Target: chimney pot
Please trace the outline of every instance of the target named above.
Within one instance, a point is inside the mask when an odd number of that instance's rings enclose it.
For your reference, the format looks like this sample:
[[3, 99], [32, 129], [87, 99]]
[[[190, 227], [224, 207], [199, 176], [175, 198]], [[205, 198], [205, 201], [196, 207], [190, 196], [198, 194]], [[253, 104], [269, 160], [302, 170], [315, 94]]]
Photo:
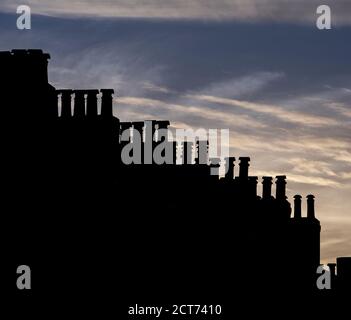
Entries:
[[192, 142], [184, 141], [182, 142], [183, 160], [183, 164], [192, 164], [193, 157], [192, 156], [192, 152], [193, 144]]
[[168, 130], [168, 125], [169, 127], [170, 123], [169, 121], [156, 121], [157, 129], [158, 130], [157, 141], [158, 142], [168, 141], [168, 137], [162, 136], [161, 138], [159, 131], [160, 130]]
[[177, 141], [173, 141], [172, 144], [173, 142], [173, 165], [176, 165], [177, 163]]
[[279, 200], [286, 200], [286, 176], [276, 176], [276, 199]]
[[140, 121], [136, 121], [138, 122], [132, 122], [131, 124], [136, 131], [138, 131], [142, 138], [143, 138], [143, 134], [144, 122]]
[[101, 89], [100, 92], [102, 93], [101, 104], [101, 116], [107, 118], [111, 118], [113, 115], [113, 99], [112, 94], [113, 96], [114, 90], [112, 89]]
[[236, 157], [229, 157], [225, 158], [226, 163], [226, 167], [225, 178], [228, 180], [232, 180], [234, 177], [234, 168], [235, 164], [234, 163], [236, 159], [234, 158]]
[[250, 176], [249, 178], [248, 176], [249, 182], [249, 186], [250, 190], [249, 188], [250, 196], [251, 196], [255, 198], [257, 197], [257, 189], [258, 177], [256, 176]]
[[81, 118], [85, 116], [85, 91], [83, 90], [74, 90], [75, 97], [74, 100], [74, 114], [73, 112], [74, 117], [79, 118]]
[[87, 95], [87, 108], [86, 112], [88, 117], [97, 117], [98, 113], [97, 102], [97, 94], [100, 92], [97, 90], [88, 90], [86, 91]]
[[248, 173], [250, 157], [239, 157], [240, 162], [239, 165], [239, 178], [245, 180], [243, 179], [248, 179]]
[[144, 151], [143, 134], [144, 122], [140, 121], [137, 122], [132, 122], [131, 124], [133, 125], [133, 144], [136, 141], [134, 137], [135, 133], [134, 134], [135, 130], [140, 136], [140, 140], [141, 144], [140, 149], [141, 147], [141, 154], [142, 160], [144, 155]]
[[170, 121], [166, 120], [162, 121], [156, 121], [157, 126], [158, 124], [158, 129], [168, 129], [169, 125], [170, 125]]
[[273, 178], [271, 177], [266, 176], [262, 177], [263, 181], [262, 180], [263, 187], [262, 198], [265, 199], [270, 199], [272, 198], [271, 194], [272, 182]]
[[206, 140], [198, 140], [196, 141], [195, 152], [195, 163], [198, 164], [208, 164], [208, 141]]
[[307, 218], [312, 219], [316, 218], [315, 217], [314, 199], [315, 198], [314, 195], [307, 195]]
[[[130, 130], [131, 126], [132, 128], [132, 123], [130, 122], [120, 122], [120, 135], [122, 135], [125, 130]], [[130, 135], [128, 136], [130, 137]], [[130, 142], [130, 138], [129, 139]]]
[[302, 210], [301, 212], [301, 202], [302, 196], [300, 195], [295, 195], [294, 198], [294, 218], [299, 219], [300, 219], [302, 215], [301, 214]]

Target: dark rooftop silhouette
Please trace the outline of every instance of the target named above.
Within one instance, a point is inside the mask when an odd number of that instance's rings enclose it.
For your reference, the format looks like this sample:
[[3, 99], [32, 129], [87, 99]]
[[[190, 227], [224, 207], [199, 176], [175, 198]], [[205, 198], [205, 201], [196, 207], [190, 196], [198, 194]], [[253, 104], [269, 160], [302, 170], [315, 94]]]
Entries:
[[[314, 208], [314, 196], [294, 195], [294, 212], [286, 195], [286, 176], [262, 177], [262, 196], [257, 193], [258, 177], [249, 174], [250, 157], [226, 158], [227, 171], [224, 177], [210, 175], [210, 167], [216, 167], [216, 159], [211, 159], [204, 165], [199, 160], [200, 145], [207, 147], [207, 141], [186, 142], [181, 145], [171, 141], [174, 161], [177, 154], [183, 159], [182, 164], [144, 164], [124, 164], [121, 160], [121, 150], [128, 141], [121, 141], [121, 134], [126, 128], [143, 134], [145, 122], [121, 122], [113, 113], [113, 89], [80, 90], [55, 88], [48, 83], [47, 63], [50, 56], [39, 50], [15, 50], [0, 53], [2, 115], [1, 120], [3, 184], [3, 201], [7, 211], [2, 214], [1, 224], [15, 250], [6, 249], [6, 255], [13, 266], [24, 262], [33, 266], [36, 277], [33, 287], [38, 291], [49, 292], [47, 280], [56, 269], [59, 279], [51, 289], [84, 293], [92, 288], [101, 293], [121, 286], [125, 298], [142, 299], [146, 296], [153, 300], [180, 296], [219, 299], [235, 288], [236, 295], [249, 299], [270, 293], [282, 295], [333, 295], [329, 291], [321, 293], [316, 286], [317, 268], [320, 264], [320, 237], [321, 227]], [[350, 292], [350, 258], [337, 258], [337, 266], [331, 264], [332, 292]], [[152, 120], [152, 132], [170, 127], [169, 121]], [[301, 210], [301, 201], [307, 201], [307, 213]], [[153, 149], [162, 142], [155, 139], [151, 142]], [[275, 196], [271, 189], [275, 183]]]

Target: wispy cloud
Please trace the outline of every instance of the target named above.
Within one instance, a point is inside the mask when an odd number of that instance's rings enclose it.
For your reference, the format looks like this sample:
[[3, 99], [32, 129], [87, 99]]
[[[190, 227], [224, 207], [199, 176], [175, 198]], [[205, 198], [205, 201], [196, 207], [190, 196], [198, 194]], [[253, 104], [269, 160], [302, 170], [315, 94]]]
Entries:
[[303, 158], [292, 158], [287, 161], [292, 165], [292, 169], [294, 172], [308, 174], [312, 174], [320, 176], [325, 176], [325, 175], [333, 177], [337, 176], [337, 174], [331, 169], [332, 165], [330, 162], [309, 159]]
[[351, 152], [347, 150], [341, 150], [336, 153], [335, 158], [337, 160], [346, 162], [351, 164]]
[[232, 78], [227, 79], [223, 81], [216, 81], [202, 88], [200, 92], [196, 92], [197, 95], [202, 96], [231, 97], [235, 97], [240, 98], [241, 96], [245, 96], [259, 92], [266, 87], [272, 83], [275, 83], [285, 77], [284, 72], [274, 72], [263, 71], [259, 72], [256, 72], [244, 75], [240, 77], [236, 76]]
[[279, 106], [252, 102], [233, 99], [229, 99], [225, 98], [206, 95], [188, 95], [189, 98], [191, 98], [208, 102], [224, 104], [229, 106], [242, 108], [259, 113], [269, 114], [271, 117], [275, 117], [286, 122], [290, 122], [299, 124], [303, 125], [320, 127], [327, 126], [333, 126], [338, 125], [337, 121], [331, 118], [314, 115], [308, 115], [310, 114], [295, 111], [291, 111]]
[[165, 93], [168, 94], [173, 92], [174, 91], [170, 89], [163, 86], [159, 86], [147, 81], [143, 83], [142, 88], [153, 92]]
[[335, 111], [348, 118], [351, 118], [351, 106], [346, 106], [345, 104], [336, 102], [332, 102], [330, 103], [326, 103], [326, 106]]
[[[78, 0], [63, 0], [59, 1], [43, 0], [22, 0], [20, 4], [29, 4], [32, 8], [34, 13], [60, 16], [61, 15], [95, 16], [102, 17], [123, 17], [185, 19], [235, 20], [244, 22], [265, 21], [299, 23], [314, 25], [316, 20], [316, 8], [322, 3], [318, 0], [298, 0], [294, 1], [282, 0], [218, 0], [214, 1], [200, 0], [150, 0], [146, 1], [142, 0], [88, 0], [84, 1]], [[330, 4], [332, 8], [334, 25], [351, 24], [350, 12], [351, 5], [348, 1], [338, 1]], [[1, 10], [13, 10], [17, 4], [9, 0], [3, 0], [0, 6]]]
[[[336, 188], [340, 188], [343, 186], [340, 183], [331, 179], [320, 177], [322, 176], [312, 176], [307, 174], [305, 175], [301, 175], [290, 173], [287, 177], [289, 182], [294, 182], [298, 183], [307, 184], [311, 186], [319, 186]], [[258, 176], [271, 176], [273, 177], [282, 174], [284, 174], [284, 172], [276, 171], [269, 171], [255, 170], [254, 168], [253, 173]]]
[[166, 110], [169, 117], [170, 113], [176, 114], [180, 114], [185, 118], [190, 116], [200, 118], [204, 120], [213, 120], [217, 122], [221, 122], [225, 125], [229, 127], [245, 127], [262, 128], [266, 126], [247, 115], [235, 115], [231, 112], [225, 112], [208, 108], [202, 106], [184, 105], [173, 103], [171, 103], [155, 99], [135, 97], [122, 97], [116, 100], [118, 104], [131, 106], [138, 107], [144, 111], [146, 106], [148, 109], [153, 108], [162, 113]]

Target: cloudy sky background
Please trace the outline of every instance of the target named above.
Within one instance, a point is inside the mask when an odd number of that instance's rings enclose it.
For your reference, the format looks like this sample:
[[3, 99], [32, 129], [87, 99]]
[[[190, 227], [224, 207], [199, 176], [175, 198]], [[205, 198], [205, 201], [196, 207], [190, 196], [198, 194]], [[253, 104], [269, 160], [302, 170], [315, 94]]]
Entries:
[[[230, 128], [231, 153], [235, 156], [251, 156], [251, 176], [287, 174], [289, 200], [295, 194], [315, 194], [317, 215], [322, 224], [322, 262], [333, 261], [336, 256], [351, 255], [351, 63], [351, 1], [331, 1], [332, 17], [332, 30], [318, 30], [315, 26], [318, 1], [231, 0], [153, 0], [79, 1], [73, 0], [51, 1], [47, 0], [17, 1], [2, 0], [0, 4], [0, 51], [15, 48], [41, 48], [51, 54], [49, 71], [50, 83], [59, 88], [112, 88], [116, 90], [115, 114], [122, 120], [169, 119], [176, 127], [209, 128]], [[32, 11], [32, 30], [20, 31], [16, 29], [16, 7], [21, 4], [30, 4]]]

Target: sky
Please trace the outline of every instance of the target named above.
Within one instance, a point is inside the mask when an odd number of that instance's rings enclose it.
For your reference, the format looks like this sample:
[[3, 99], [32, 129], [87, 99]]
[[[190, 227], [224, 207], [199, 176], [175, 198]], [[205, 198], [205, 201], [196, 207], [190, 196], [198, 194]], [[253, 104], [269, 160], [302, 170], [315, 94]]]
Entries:
[[[322, 224], [321, 243], [321, 262], [333, 262], [337, 256], [351, 256], [351, 63], [351, 1], [330, 1], [332, 30], [320, 30], [316, 28], [316, 8], [320, 5], [319, 1], [231, 0], [126, 0], [106, 1], [48, 0], [16, 1], [0, 0], [0, 50], [10, 50], [14, 48], [40, 48], [50, 53], [49, 80], [57, 88], [114, 88], [116, 92], [114, 106], [115, 115], [123, 121], [154, 119], [169, 119], [176, 128], [230, 128], [230, 148], [232, 156], [251, 156], [250, 175], [266, 176], [286, 174], [288, 179], [287, 193], [291, 202], [293, 194], [314, 194], [316, 198], [316, 213]], [[32, 30], [16, 30], [16, 7], [23, 4], [29, 5], [32, 11]], [[303, 215], [307, 214], [305, 202]]]

